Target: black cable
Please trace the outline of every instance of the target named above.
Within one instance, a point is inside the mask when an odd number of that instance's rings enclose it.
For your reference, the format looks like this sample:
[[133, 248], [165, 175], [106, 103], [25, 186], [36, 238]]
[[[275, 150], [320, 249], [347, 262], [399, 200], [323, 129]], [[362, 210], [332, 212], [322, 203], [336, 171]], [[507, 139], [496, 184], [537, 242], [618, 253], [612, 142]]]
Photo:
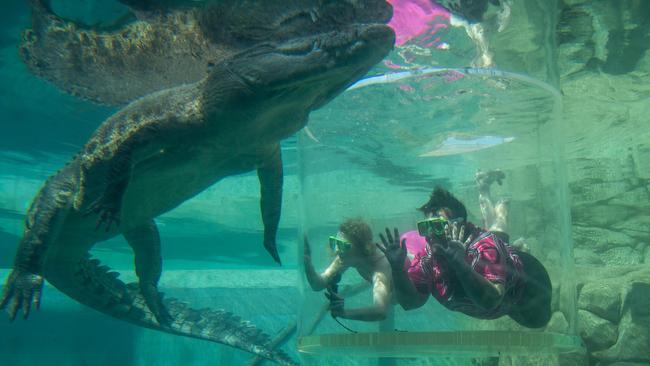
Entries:
[[345, 329], [352, 333], [357, 334], [355, 333], [359, 333], [358, 332], [349, 328], [339, 321], [337, 317], [333, 316], [332, 316], [335, 321]]
[[[331, 282], [329, 286], [329, 290], [334, 294], [338, 295], [338, 284], [341, 280], [342, 277], [340, 273], [333, 277]], [[352, 333], [359, 333], [356, 331], [351, 329], [340, 322], [338, 318], [333, 315], [332, 314], [332, 318], [340, 325], [345, 329]]]

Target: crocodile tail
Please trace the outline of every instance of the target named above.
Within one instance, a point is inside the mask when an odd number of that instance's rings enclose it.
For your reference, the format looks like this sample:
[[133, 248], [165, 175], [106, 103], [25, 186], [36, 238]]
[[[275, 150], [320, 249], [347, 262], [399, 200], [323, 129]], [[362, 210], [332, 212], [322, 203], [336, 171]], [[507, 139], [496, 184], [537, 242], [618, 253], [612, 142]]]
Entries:
[[68, 23], [54, 14], [51, 9], [49, 2], [45, 0], [28, 0], [27, 2], [31, 12], [31, 28], [25, 29], [22, 33], [19, 49], [20, 57], [31, 73], [44, 78], [56, 84], [56, 77], [51, 75], [60, 73], [63, 69], [58, 61], [61, 55], [52, 56], [48, 56], [48, 51], [52, 50], [50, 30], [56, 28], [58, 32], [59, 41], [71, 44], [68, 38], [70, 33], [74, 32], [75, 28], [73, 23]]
[[173, 320], [169, 327], [160, 326], [154, 315], [148, 308], [136, 282], [127, 284], [118, 279], [119, 274], [110, 270], [107, 266], [101, 266], [98, 260], [86, 258], [76, 263], [74, 272], [64, 273], [59, 270], [46, 274], [46, 279], [60, 290], [81, 303], [111, 316], [137, 325], [178, 335], [201, 339], [234, 347], [258, 355], [281, 365], [291, 366], [298, 365], [285, 352], [272, 350], [268, 345], [270, 341], [268, 336], [247, 321], [243, 321], [237, 316], [223, 310], [205, 309], [196, 310], [173, 298], [164, 299], [164, 303]]

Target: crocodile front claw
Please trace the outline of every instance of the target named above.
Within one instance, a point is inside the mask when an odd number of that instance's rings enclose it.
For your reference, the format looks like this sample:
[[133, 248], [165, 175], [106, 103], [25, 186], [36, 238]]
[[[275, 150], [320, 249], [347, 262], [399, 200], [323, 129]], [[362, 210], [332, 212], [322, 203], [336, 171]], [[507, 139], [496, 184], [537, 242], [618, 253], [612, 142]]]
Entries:
[[10, 274], [6, 282], [0, 304], [0, 309], [7, 309], [8, 314], [11, 321], [15, 320], [18, 311], [22, 308], [23, 314], [23, 318], [27, 319], [33, 306], [38, 310], [40, 307], [40, 302], [42, 294], [43, 282], [43, 277], [39, 275], [15, 269]]
[[106, 226], [105, 230], [107, 233], [110, 229], [113, 222], [117, 228], [120, 224], [120, 219], [121, 207], [120, 200], [117, 200], [106, 194], [103, 194], [86, 209], [83, 214], [84, 217], [94, 214], [98, 214], [95, 230], [99, 229], [102, 225]]

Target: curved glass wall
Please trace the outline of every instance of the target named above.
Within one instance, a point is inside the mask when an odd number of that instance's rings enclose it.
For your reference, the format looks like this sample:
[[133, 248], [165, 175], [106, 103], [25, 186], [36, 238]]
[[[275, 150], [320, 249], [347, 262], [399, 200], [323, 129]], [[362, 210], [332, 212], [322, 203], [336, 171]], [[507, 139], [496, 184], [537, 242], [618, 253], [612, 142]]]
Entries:
[[[387, 320], [380, 323], [331, 318], [322, 292], [314, 292], [302, 275], [303, 299], [299, 320], [298, 348], [307, 364], [329, 364], [336, 362], [399, 363], [398, 358], [441, 356], [461, 357], [454, 362], [462, 364], [465, 357], [481, 357], [535, 355], [556, 359], [558, 354], [581, 350], [581, 343], [575, 335], [575, 302], [566, 179], [562, 157], [562, 104], [556, 76], [552, 35], [554, 25], [552, 2], [522, 1], [488, 14], [479, 31], [469, 25], [456, 27], [457, 21], [443, 12], [436, 14], [429, 30], [416, 36], [405, 35], [395, 23], [400, 44], [374, 75], [359, 82], [323, 109], [312, 114], [308, 127], [298, 137], [302, 209], [302, 232], [311, 244], [312, 260], [317, 271], [322, 272], [336, 257], [328, 245], [328, 236], [337, 234], [339, 224], [349, 218], [361, 218], [370, 224], [376, 242], [385, 228], [398, 228], [401, 233], [414, 229], [423, 216], [417, 209], [426, 202], [435, 185], [445, 187], [466, 205], [469, 221], [483, 226], [485, 218], [481, 213], [475, 173], [501, 169], [505, 175], [502, 184], [492, 184], [492, 200], [509, 202], [507, 231], [511, 243], [542, 261], [553, 283], [552, 318], [546, 327], [532, 330], [521, 326], [507, 316], [494, 320], [480, 320], [445, 308], [431, 297], [423, 308], [407, 311], [395, 304]], [[371, 285], [352, 268], [345, 272], [337, 288], [345, 298], [345, 309], [372, 305]]]

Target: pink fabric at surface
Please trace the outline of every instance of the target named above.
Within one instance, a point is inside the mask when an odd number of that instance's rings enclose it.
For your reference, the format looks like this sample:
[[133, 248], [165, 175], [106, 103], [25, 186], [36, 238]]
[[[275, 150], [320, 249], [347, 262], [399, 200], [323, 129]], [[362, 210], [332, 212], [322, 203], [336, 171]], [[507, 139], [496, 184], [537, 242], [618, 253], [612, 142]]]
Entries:
[[431, 37], [441, 28], [446, 28], [450, 15], [448, 11], [436, 3], [432, 0], [387, 0], [393, 7], [393, 16], [388, 25], [393, 28], [396, 34], [396, 45], [400, 46], [419, 36], [423, 37], [422, 41], [430, 46], [432, 43]]
[[406, 244], [407, 252], [415, 254], [416, 253], [425, 253], [426, 242], [426, 238], [420, 236], [417, 230], [413, 230], [405, 233], [401, 235], [400, 240], [406, 240]]
[[407, 258], [405, 262], [405, 270], [409, 269], [411, 265], [411, 262], [417, 254], [424, 255], [426, 254], [426, 240], [424, 237], [420, 236], [417, 230], [412, 230], [414, 231], [409, 231], [401, 235], [400, 241], [406, 240], [405, 244], [407, 252]]

